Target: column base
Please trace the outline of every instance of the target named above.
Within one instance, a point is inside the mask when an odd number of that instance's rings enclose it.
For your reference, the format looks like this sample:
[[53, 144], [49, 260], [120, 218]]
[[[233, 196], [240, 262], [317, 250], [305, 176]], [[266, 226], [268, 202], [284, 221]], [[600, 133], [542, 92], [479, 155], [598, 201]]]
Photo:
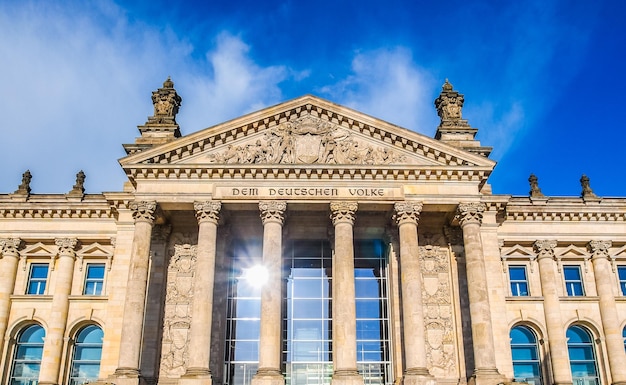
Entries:
[[332, 376], [331, 385], [363, 385], [364, 383], [363, 377], [359, 374], [357, 370], [343, 370], [341, 371], [335, 371]]
[[112, 375], [106, 380], [109, 382], [102, 382], [103, 384], [126, 385], [144, 385], [147, 383], [140, 378], [140, 372], [137, 368], [121, 367], [117, 368], [113, 375]]
[[427, 368], [414, 368], [406, 371], [403, 376], [402, 383], [404, 385], [435, 385], [437, 382], [435, 378], [430, 373]]
[[212, 378], [210, 370], [207, 368], [192, 368], [187, 369], [185, 373], [180, 378], [178, 382], [179, 385], [212, 385]]
[[475, 369], [473, 375], [468, 381], [468, 385], [500, 385], [510, 383], [507, 379], [495, 369]]
[[251, 381], [251, 385], [284, 385], [285, 381], [284, 377], [280, 371], [275, 369], [260, 368], [257, 372], [253, 377]]

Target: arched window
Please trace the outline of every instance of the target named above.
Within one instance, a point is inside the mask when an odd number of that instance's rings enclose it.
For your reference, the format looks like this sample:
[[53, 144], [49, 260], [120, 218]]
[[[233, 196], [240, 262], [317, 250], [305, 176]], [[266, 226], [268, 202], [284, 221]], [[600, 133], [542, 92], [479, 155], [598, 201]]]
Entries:
[[590, 385], [599, 384], [595, 352], [593, 344], [593, 340], [589, 332], [583, 327], [574, 325], [568, 328], [566, 336], [568, 341], [568, 349], [570, 364], [574, 385]]
[[13, 361], [10, 380], [10, 385], [31, 384], [36, 384], [38, 380], [43, 349], [45, 333], [44, 329], [38, 325], [31, 325], [21, 331], [17, 339]]
[[515, 381], [520, 382], [525, 382], [531, 384], [538, 385], [542, 384], [541, 377], [540, 362], [536, 336], [528, 327], [522, 326], [517, 326], [511, 329], [510, 334], [511, 345], [514, 374]]
[[624, 327], [622, 334], [625, 350], [626, 352], [626, 327]]
[[102, 329], [94, 325], [89, 325], [80, 330], [74, 342], [74, 348], [70, 372], [70, 385], [78, 385], [97, 380], [99, 375], [102, 349], [103, 332]]

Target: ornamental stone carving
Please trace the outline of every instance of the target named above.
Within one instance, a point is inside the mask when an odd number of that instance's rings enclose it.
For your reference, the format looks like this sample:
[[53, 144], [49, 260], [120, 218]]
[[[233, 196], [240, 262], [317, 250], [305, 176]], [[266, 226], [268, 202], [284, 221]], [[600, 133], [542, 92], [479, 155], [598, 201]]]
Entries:
[[474, 223], [480, 225], [482, 222], [483, 214], [486, 209], [485, 203], [480, 202], [472, 202], [468, 203], [460, 203], [457, 208], [456, 214], [456, 218], [459, 222], [461, 226]]
[[612, 242], [607, 240], [591, 240], [588, 245], [590, 250], [592, 254], [592, 259], [599, 258], [603, 258], [610, 259], [609, 250], [612, 245]]
[[75, 257], [76, 255], [75, 249], [78, 244], [78, 240], [75, 238], [58, 238], [54, 240], [57, 247], [59, 256], [64, 256]]
[[330, 217], [332, 221], [334, 226], [342, 222], [346, 222], [352, 225], [355, 219], [355, 214], [358, 208], [358, 204], [355, 202], [331, 202], [330, 205], [331, 213]]
[[450, 277], [450, 262], [446, 249], [436, 246], [419, 246], [419, 255], [423, 281], [424, 285], [422, 293], [426, 338], [426, 353], [429, 370], [436, 378], [455, 378], [457, 369], [454, 311], [453, 307]]
[[148, 124], [176, 124], [175, 118], [183, 99], [179, 96], [174, 88], [174, 84], [169, 76], [163, 84], [163, 87], [153, 92], [152, 97], [154, 108], [154, 115], [148, 118]]
[[195, 271], [197, 246], [188, 244], [173, 244], [174, 253], [171, 257], [168, 267], [163, 326], [163, 334], [160, 376], [164, 378], [177, 378], [185, 373], [189, 355], [188, 351], [191, 307], [193, 303], [193, 278]]
[[440, 94], [434, 103], [441, 121], [441, 126], [468, 126], [467, 120], [462, 120], [462, 110], [464, 102], [464, 96], [457, 91], [453, 90], [452, 84], [446, 79]]
[[129, 207], [132, 211], [132, 215], [135, 222], [143, 221], [144, 222], [153, 223], [155, 218], [155, 214], [157, 207], [157, 203], [154, 201], [135, 201], [130, 203]]
[[199, 223], [207, 221], [217, 224], [219, 219], [219, 215], [221, 208], [221, 202], [217, 201], [204, 201], [202, 202], [194, 202], [194, 209], [196, 212], [196, 217]]
[[597, 195], [595, 194], [590, 186], [590, 178], [583, 174], [581, 177], [580, 181], [582, 189], [581, 193], [581, 197], [584, 198], [597, 198]]
[[554, 259], [555, 255], [554, 250], [557, 245], [557, 240], [537, 240], [533, 245], [534, 249], [537, 254], [537, 259], [548, 258]]
[[276, 222], [282, 224], [284, 223], [284, 216], [287, 206], [286, 202], [282, 201], [260, 201], [259, 204], [260, 216], [262, 220], [263, 224], [271, 222]]
[[528, 179], [530, 186], [530, 191], [529, 193], [530, 197], [536, 198], [540, 197], [544, 197], [544, 195], [539, 187], [538, 183], [538, 179], [536, 175], [532, 174], [531, 174]]
[[73, 187], [68, 194], [72, 196], [83, 196], [85, 191], [84, 184], [86, 176], [84, 172], [81, 169], [76, 175], [76, 182]]
[[310, 115], [305, 115], [299, 118], [281, 124], [274, 128], [268, 130], [263, 137], [240, 145], [228, 145], [227, 149], [218, 153], [209, 154], [209, 161], [213, 163], [228, 164], [375, 164], [379, 165], [406, 162], [406, 157], [392, 150], [360, 141], [353, 137], [351, 131], [340, 126]]
[[0, 259], [4, 256], [15, 256], [15, 257], [19, 256], [19, 250], [24, 242], [19, 238], [5, 238], [0, 240]]
[[395, 212], [394, 218], [398, 226], [402, 224], [407, 222], [416, 224], [419, 220], [420, 215], [423, 205], [421, 202], [411, 202], [405, 201], [403, 202], [398, 202], [394, 204], [394, 208]]
[[18, 188], [14, 193], [15, 194], [20, 195], [24, 195], [29, 196], [31, 192], [31, 188], [30, 185], [32, 178], [32, 176], [29, 170], [27, 170], [23, 173], [22, 177], [22, 181]]

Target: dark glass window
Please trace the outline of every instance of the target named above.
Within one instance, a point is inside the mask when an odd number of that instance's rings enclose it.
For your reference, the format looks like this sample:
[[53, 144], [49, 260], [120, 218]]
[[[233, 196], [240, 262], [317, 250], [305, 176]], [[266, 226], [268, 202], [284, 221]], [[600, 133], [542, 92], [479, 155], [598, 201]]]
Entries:
[[581, 273], [580, 266], [564, 266], [563, 270], [565, 281], [566, 288], [568, 296], [583, 296], [584, 294], [583, 283]]
[[599, 382], [595, 352], [593, 344], [593, 340], [589, 332], [581, 326], [571, 326], [567, 331], [566, 335], [568, 344], [568, 350], [572, 376], [574, 384], [594, 385], [598, 385]]
[[26, 385], [37, 384], [39, 376], [40, 366], [42, 357], [45, 332], [41, 326], [37, 325], [31, 325], [22, 331], [18, 336], [13, 359], [11, 374], [9, 382], [10, 385]]
[[105, 265], [99, 263], [97, 264], [87, 264], [87, 266], [83, 294], [88, 295], [101, 295], [103, 289], [105, 269]]
[[45, 291], [48, 274], [48, 264], [40, 264], [31, 264], [28, 285], [27, 290], [27, 294], [42, 295]]
[[70, 385], [80, 385], [95, 381], [99, 378], [100, 364], [102, 350], [103, 336], [102, 329], [95, 325], [91, 325], [82, 329], [78, 334], [74, 344], [74, 349], [70, 375]]
[[618, 266], [618, 272], [619, 282], [621, 290], [622, 295], [626, 297], [626, 266]]
[[528, 283], [526, 274], [526, 270], [525, 266], [509, 266], [509, 276], [511, 292], [511, 296], [529, 296], [528, 287]]
[[511, 329], [510, 335], [514, 375], [515, 382], [524, 382], [533, 385], [539, 385], [543, 382], [541, 380], [540, 359], [537, 344], [537, 340], [534, 333], [527, 327], [523, 326], [517, 326]]

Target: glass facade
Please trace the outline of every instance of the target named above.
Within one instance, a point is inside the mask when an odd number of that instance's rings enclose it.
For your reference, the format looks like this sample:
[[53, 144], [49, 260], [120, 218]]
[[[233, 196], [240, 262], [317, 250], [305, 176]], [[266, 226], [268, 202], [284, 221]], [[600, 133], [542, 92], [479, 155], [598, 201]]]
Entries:
[[[315, 384], [330, 384], [332, 375], [332, 253], [330, 243], [326, 240], [293, 240], [287, 242], [283, 263], [283, 323], [282, 327], [283, 343], [283, 369], [286, 385]], [[393, 384], [389, 349], [388, 310], [386, 267], [386, 258], [382, 241], [356, 241], [355, 246], [355, 273], [357, 353], [357, 368], [364, 377], [365, 384]], [[238, 242], [234, 248], [228, 298], [226, 349], [226, 367], [225, 384], [247, 385], [258, 369], [258, 354], [261, 287], [253, 282], [245, 272], [262, 262], [260, 245], [250, 242]]]
[[36, 385], [38, 381], [41, 362], [43, 352], [43, 348], [45, 333], [44, 329], [38, 325], [30, 325], [22, 331], [17, 339], [9, 384], [12, 385]]
[[75, 339], [73, 357], [70, 372], [70, 385], [79, 385], [94, 381], [98, 379], [100, 368], [100, 363], [102, 351], [103, 336], [103, 332], [100, 327], [93, 325], [89, 325], [81, 330]]
[[517, 326], [511, 329], [510, 335], [512, 355], [514, 375], [514, 381], [526, 383], [533, 385], [539, 385], [542, 383], [540, 365], [540, 358], [537, 344], [537, 340], [532, 330], [524, 326]]
[[528, 287], [528, 283], [526, 274], [526, 270], [525, 266], [509, 266], [509, 277], [511, 292], [511, 296], [529, 296]]
[[596, 385], [600, 383], [599, 381], [597, 367], [595, 351], [593, 344], [593, 340], [589, 332], [581, 326], [571, 326], [567, 331], [566, 335], [568, 343], [568, 350], [572, 375], [574, 385]]

